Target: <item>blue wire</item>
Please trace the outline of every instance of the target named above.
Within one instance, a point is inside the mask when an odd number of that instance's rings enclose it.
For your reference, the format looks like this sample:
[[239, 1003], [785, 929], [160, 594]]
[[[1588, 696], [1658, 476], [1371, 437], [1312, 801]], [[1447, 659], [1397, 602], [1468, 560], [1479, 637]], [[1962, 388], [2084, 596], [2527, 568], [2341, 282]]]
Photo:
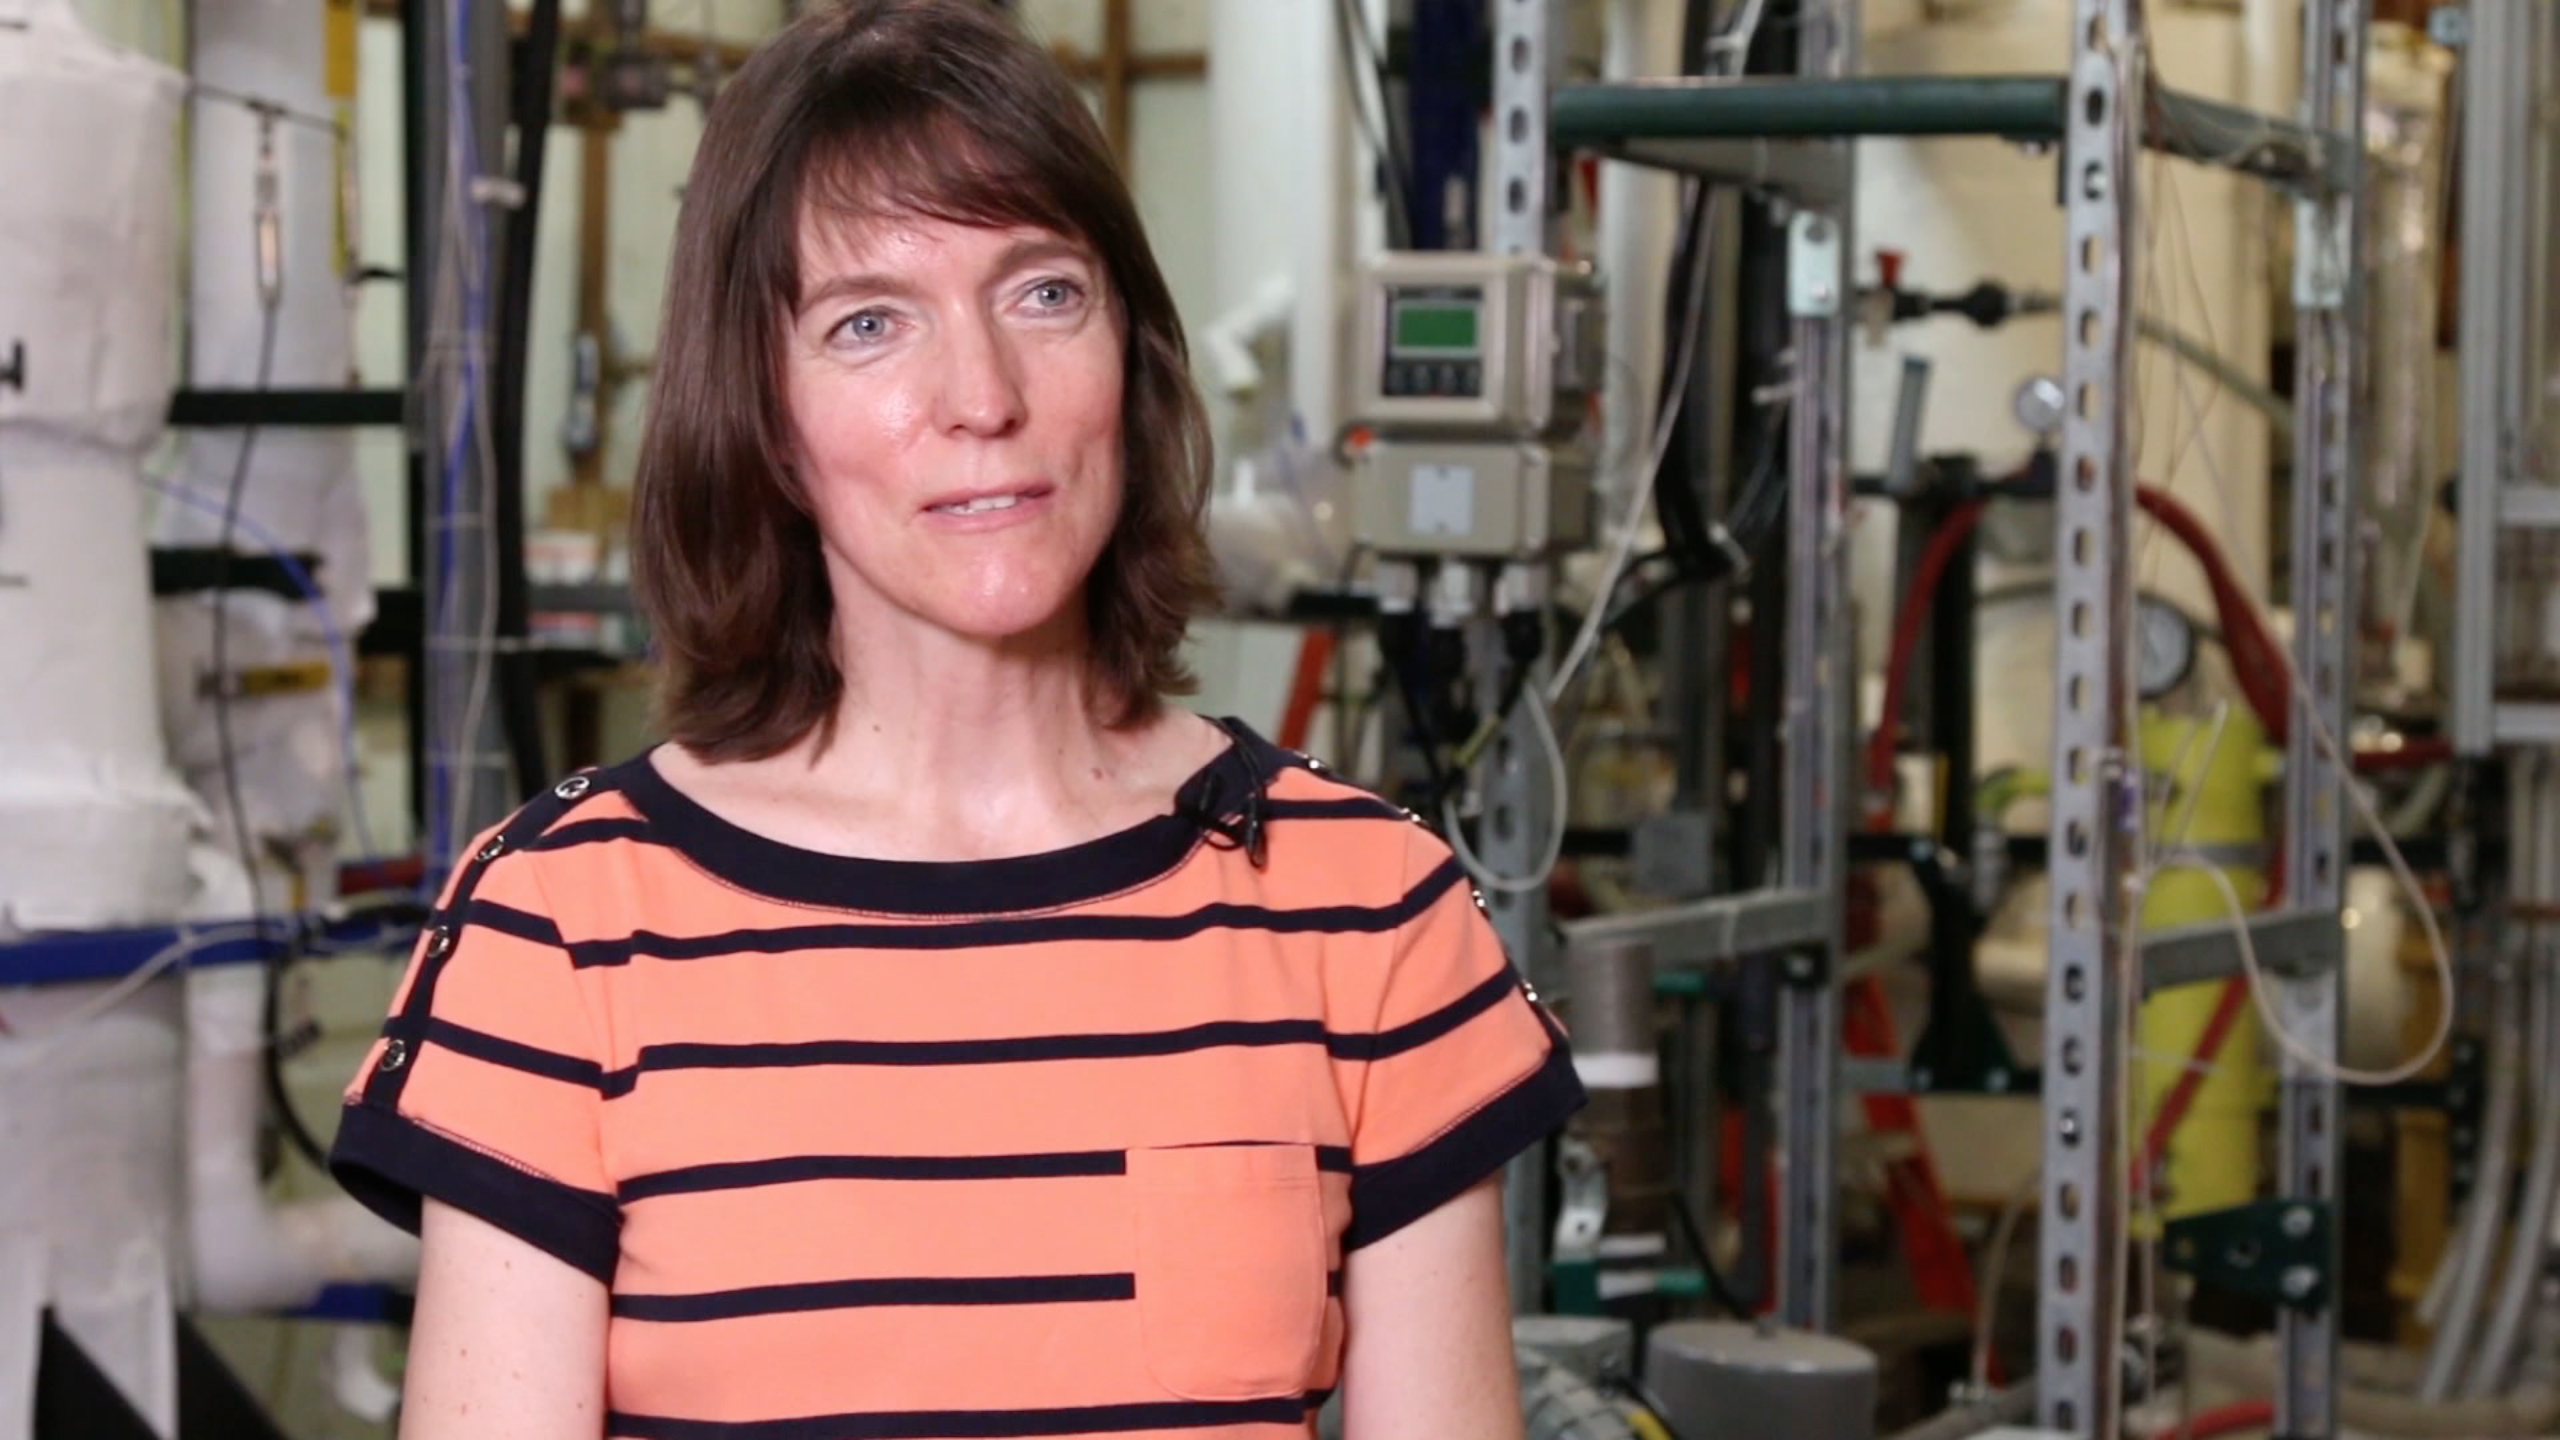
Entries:
[[[305, 601], [310, 602], [340, 682], [342, 751], [348, 774], [349, 796], [359, 839], [366, 853], [360, 858], [372, 862], [382, 857], [364, 805], [359, 771], [355, 711], [355, 666], [353, 650], [337, 625], [313, 576], [278, 537], [243, 512], [232, 516], [234, 527], [267, 550]], [[145, 476], [141, 482], [150, 490], [210, 516], [221, 517], [225, 509], [220, 503], [189, 488]]]
[[[462, 307], [464, 385], [456, 430], [445, 450], [441, 492], [442, 519], [436, 542], [437, 594], [441, 601], [452, 596], [455, 562], [451, 519], [459, 513], [466, 452], [476, 421], [476, 399], [482, 381], [477, 358], [484, 298], [474, 274], [485, 255], [480, 219], [471, 207], [470, 188], [480, 166], [467, 81], [467, 49], [472, 0], [453, 0], [453, 23], [447, 36], [449, 73], [448, 126], [460, 149], [459, 215], [449, 219], [458, 229], [472, 263], [464, 265]], [[426, 884], [437, 890], [456, 848], [450, 764], [437, 746], [430, 742]], [[469, 747], [472, 736], [445, 737], [451, 743]], [[435, 616], [428, 617], [428, 634], [434, 635]]]

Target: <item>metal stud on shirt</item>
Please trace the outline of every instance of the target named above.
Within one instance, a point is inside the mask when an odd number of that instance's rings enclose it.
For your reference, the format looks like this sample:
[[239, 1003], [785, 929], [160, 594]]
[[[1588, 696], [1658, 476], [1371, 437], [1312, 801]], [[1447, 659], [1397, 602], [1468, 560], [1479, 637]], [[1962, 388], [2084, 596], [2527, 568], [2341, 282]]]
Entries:
[[378, 1065], [379, 1070], [387, 1073], [396, 1071], [404, 1066], [408, 1058], [408, 1049], [404, 1041], [395, 1039], [388, 1042]]
[[505, 850], [505, 838], [501, 836], [492, 839], [476, 853], [475, 860], [485, 864], [497, 858]]
[[574, 800], [583, 795], [591, 786], [591, 779], [582, 773], [564, 778], [554, 788], [554, 795], [565, 800]]

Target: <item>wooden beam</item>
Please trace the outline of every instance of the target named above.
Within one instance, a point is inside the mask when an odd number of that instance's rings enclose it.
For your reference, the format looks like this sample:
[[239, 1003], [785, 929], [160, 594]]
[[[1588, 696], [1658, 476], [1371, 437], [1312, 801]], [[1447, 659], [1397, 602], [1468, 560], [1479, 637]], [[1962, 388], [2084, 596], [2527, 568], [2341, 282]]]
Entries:
[[1133, 103], [1130, 72], [1132, 49], [1130, 0], [1104, 0], [1104, 32], [1099, 81], [1102, 93], [1105, 132], [1112, 151], [1124, 173], [1129, 172]]
[[[1126, 71], [1130, 79], [1139, 82], [1205, 78], [1208, 70], [1207, 57], [1203, 52], [1177, 52], [1136, 53], [1128, 57]], [[1103, 78], [1103, 63], [1100, 57], [1088, 55], [1070, 46], [1062, 44], [1052, 47], [1051, 56], [1069, 78], [1080, 83], [1099, 83]]]

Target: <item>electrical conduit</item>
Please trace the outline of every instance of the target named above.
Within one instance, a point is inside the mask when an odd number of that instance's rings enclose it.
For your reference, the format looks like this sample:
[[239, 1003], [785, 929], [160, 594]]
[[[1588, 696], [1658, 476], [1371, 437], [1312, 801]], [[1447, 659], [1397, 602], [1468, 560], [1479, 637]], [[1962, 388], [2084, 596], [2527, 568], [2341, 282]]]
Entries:
[[[2492, 1009], [2498, 1019], [2490, 1050], [2490, 1089], [2473, 1192], [2462, 1223], [2456, 1267], [2419, 1390], [2421, 1400], [2431, 1403], [2447, 1401], [2471, 1342], [2478, 1298], [2503, 1227], [2507, 1187], [2499, 1180], [2509, 1173], [2525, 1046], [2516, 975], [2505, 966], [2495, 980]], [[2512, 833], [2523, 834], [2528, 816], [2518, 813]], [[2528, 803], [2520, 790], [2511, 799], [2519, 813]]]
[[[2471, 1353], [2471, 1367], [2461, 1390], [2464, 1398], [2483, 1398], [2506, 1387], [2527, 1306], [2541, 1283], [2555, 1198], [2560, 1192], [2560, 1112], [2549, 1101], [2560, 1089], [2560, 977], [2555, 977], [2544, 952], [2545, 927], [2537, 919], [2523, 925], [2525, 982], [2532, 997], [2533, 1048], [2530, 1060], [2535, 1103], [2525, 1107], [2533, 1116], [2535, 1132], [2524, 1195], [2517, 1213], [2502, 1282], [2483, 1341]], [[2524, 881], [2519, 899], [2530, 901], [2537, 916], [2560, 894], [2553, 872], [2560, 865], [2559, 806], [2554, 804], [2555, 770], [2546, 757], [2528, 753], [2519, 756], [2511, 783], [2527, 803], [2534, 825], [2528, 867], [2515, 870]], [[2483, 1172], [2482, 1186], [2499, 1185], [2499, 1172]]]

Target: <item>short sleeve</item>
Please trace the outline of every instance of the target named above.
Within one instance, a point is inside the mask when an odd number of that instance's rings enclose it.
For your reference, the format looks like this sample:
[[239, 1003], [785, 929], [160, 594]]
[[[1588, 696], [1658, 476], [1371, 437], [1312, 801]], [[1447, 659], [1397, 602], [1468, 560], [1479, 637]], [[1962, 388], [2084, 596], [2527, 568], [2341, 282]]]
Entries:
[[620, 1218], [602, 1154], [601, 1121], [607, 1074], [587, 998], [540, 885], [536, 856], [512, 852], [527, 819], [522, 815], [474, 845], [474, 860], [459, 870], [421, 937], [382, 1031], [348, 1088], [329, 1167], [351, 1196], [412, 1234], [420, 1228], [423, 1198], [431, 1197], [483, 1219], [609, 1285], [618, 1259]]
[[1408, 827], [1404, 905], [1412, 917], [1392, 932], [1377, 1015], [1350, 1048], [1360, 1062], [1352, 1124], [1352, 1217], [1345, 1248], [1372, 1244], [1458, 1196], [1555, 1131], [1585, 1100], [1561, 1034], [1510, 961], [1477, 904], [1473, 887], [1446, 845], [1417, 827]]

